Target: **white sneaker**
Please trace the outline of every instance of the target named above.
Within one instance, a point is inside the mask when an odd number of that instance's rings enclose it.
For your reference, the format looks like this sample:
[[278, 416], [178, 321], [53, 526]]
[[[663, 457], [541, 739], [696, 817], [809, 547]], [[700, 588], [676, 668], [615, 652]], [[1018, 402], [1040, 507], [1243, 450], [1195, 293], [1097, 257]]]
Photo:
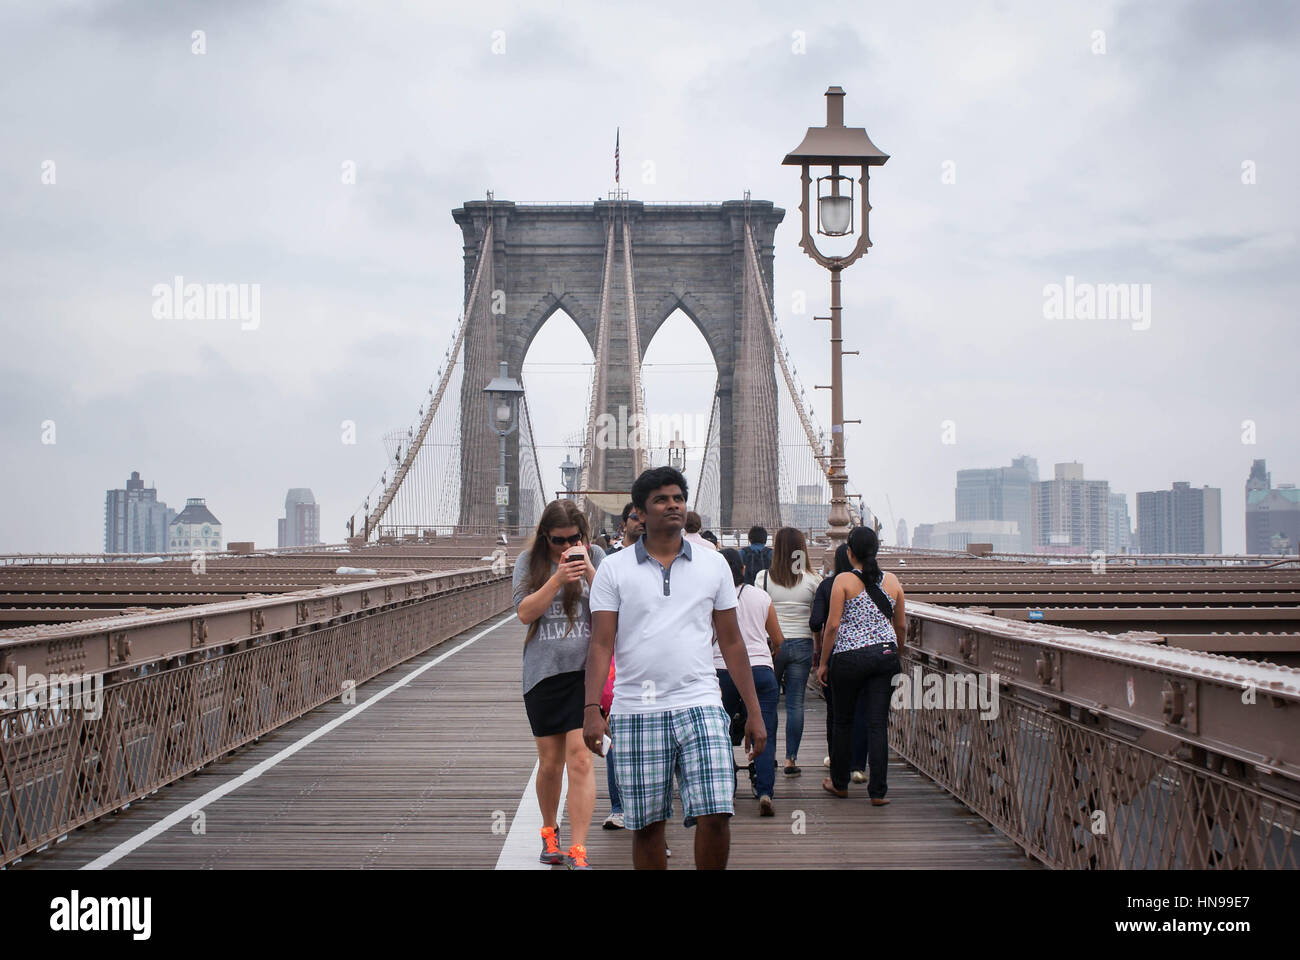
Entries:
[[610, 830], [625, 829], [624, 818], [624, 814], [620, 812], [611, 812], [604, 821], [602, 825], [603, 829]]
[[831, 759], [829, 755], [824, 758], [823, 762], [823, 766], [827, 768], [831, 767]]
[[851, 781], [854, 783], [863, 783], [867, 782], [867, 775], [865, 771], [857, 770], [851, 772]]

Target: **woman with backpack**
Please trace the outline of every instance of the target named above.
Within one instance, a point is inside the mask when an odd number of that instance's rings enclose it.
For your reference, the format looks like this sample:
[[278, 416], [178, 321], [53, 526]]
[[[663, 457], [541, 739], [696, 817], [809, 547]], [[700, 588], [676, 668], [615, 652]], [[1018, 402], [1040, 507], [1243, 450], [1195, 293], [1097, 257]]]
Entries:
[[812, 605], [820, 580], [812, 571], [804, 535], [797, 528], [783, 527], [776, 532], [770, 569], [759, 571], [753, 584], [771, 597], [785, 641], [774, 657], [774, 670], [777, 681], [784, 686], [787, 713], [784, 776], [797, 777], [802, 773], [797, 761], [804, 723], [804, 706], [808, 679], [812, 668], [813, 642], [809, 625]]
[[[773, 669], [773, 653], [779, 651], [783, 644], [783, 638], [771, 598], [765, 593], [745, 583], [740, 553], [731, 547], [720, 551], [730, 567], [737, 594], [736, 617], [750, 662], [755, 690], [767, 732], [767, 742], [763, 751], [755, 760], [755, 794], [758, 800], [760, 816], [771, 817], [775, 815], [772, 801], [775, 779], [775, 759], [779, 689]], [[721, 690], [724, 708], [730, 718], [746, 712], [743, 702], [715, 639], [713, 659]]]
[[887, 805], [888, 718], [893, 676], [901, 670], [899, 654], [904, 642], [906, 626], [903, 590], [895, 575], [882, 572], [877, 561], [879, 542], [874, 530], [859, 526], [851, 531], [847, 543], [853, 570], [838, 575], [832, 587], [830, 608], [817, 675], [823, 685], [829, 681], [833, 694], [833, 729], [831, 749], [831, 777], [823, 781], [823, 789], [840, 798], [848, 797], [853, 720], [859, 697], [867, 697], [869, 794], [873, 805]]

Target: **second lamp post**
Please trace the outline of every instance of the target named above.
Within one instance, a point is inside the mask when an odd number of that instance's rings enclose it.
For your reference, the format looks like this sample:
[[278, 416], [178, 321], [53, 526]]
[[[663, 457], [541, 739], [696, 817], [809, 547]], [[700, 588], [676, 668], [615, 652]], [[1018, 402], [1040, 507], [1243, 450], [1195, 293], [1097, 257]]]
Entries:
[[498, 375], [484, 388], [484, 392], [490, 394], [493, 409], [494, 429], [499, 438], [499, 481], [496, 494], [500, 532], [504, 536], [506, 524], [506, 513], [509, 501], [509, 489], [506, 483], [506, 438], [518, 428], [518, 401], [525, 391], [518, 381], [508, 375], [508, 362], [500, 361]]

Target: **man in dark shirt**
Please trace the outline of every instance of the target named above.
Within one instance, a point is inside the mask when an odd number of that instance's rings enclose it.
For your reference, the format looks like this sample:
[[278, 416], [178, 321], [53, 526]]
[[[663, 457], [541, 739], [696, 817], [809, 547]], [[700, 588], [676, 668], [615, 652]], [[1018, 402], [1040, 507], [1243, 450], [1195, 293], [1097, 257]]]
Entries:
[[744, 567], [744, 579], [747, 584], [754, 585], [757, 573], [771, 568], [773, 556], [772, 548], [766, 546], [767, 532], [765, 528], [756, 525], [751, 528], [748, 535], [749, 544], [740, 551], [742, 563]]

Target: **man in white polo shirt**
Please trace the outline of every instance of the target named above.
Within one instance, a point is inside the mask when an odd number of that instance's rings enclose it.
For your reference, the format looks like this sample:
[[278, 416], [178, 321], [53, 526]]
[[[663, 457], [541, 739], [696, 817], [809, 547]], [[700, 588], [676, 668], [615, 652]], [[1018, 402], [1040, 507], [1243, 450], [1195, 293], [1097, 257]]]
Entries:
[[[643, 472], [632, 487], [632, 498], [645, 530], [634, 546], [607, 558], [599, 567], [590, 591], [592, 633], [586, 669], [584, 740], [598, 754], [603, 734], [611, 735], [610, 758], [615, 765], [627, 828], [634, 831], [633, 860], [636, 869], [666, 868], [664, 825], [671, 812], [673, 776], [679, 780], [686, 826], [696, 825], [695, 858], [698, 869], [725, 869], [729, 852], [729, 817], [733, 814], [734, 770], [728, 718], [723, 708], [713, 660], [713, 635], [748, 711], [745, 742], [751, 759], [761, 753], [767, 738], [735, 612], [736, 595], [729, 566], [717, 551], [694, 549], [682, 536], [686, 513], [687, 482], [677, 469], [662, 467]], [[609, 724], [600, 716], [599, 701], [612, 654], [618, 662]]]

